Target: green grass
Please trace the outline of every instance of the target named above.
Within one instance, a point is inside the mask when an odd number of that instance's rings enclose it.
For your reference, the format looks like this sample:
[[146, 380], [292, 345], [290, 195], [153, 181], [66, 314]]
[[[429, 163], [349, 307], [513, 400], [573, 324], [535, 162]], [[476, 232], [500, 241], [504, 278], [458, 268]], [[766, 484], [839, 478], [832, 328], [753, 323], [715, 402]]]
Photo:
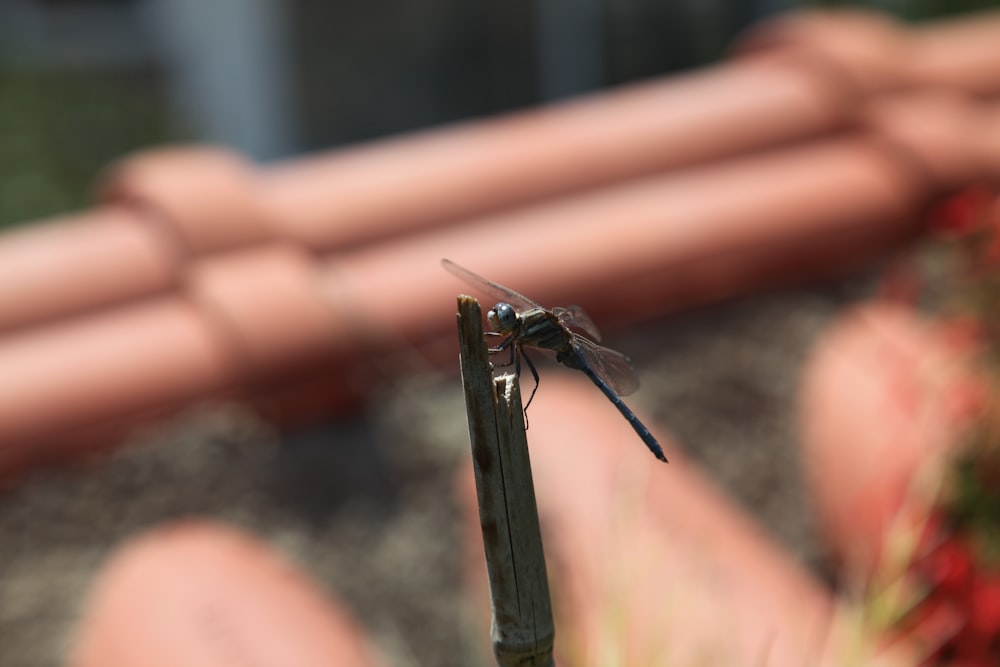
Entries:
[[901, 19], [921, 21], [995, 9], [1000, 9], [1000, 0], [896, 0], [889, 2], [885, 0], [812, 0], [814, 1], [800, 3], [804, 6], [835, 7], [857, 7], [874, 9], [892, 13]]
[[0, 171], [0, 228], [80, 208], [87, 205], [89, 192], [95, 177], [105, 165], [121, 155], [170, 138], [165, 110], [160, 89], [154, 76], [137, 72], [96, 73], [66, 70], [32, 70], [0, 67]]

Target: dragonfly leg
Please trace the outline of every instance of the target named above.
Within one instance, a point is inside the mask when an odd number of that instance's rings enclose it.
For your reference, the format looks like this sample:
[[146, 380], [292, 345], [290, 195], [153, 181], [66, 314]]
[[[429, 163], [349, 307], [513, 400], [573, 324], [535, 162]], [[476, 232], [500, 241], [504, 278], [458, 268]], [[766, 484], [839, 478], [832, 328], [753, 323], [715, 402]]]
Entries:
[[[527, 410], [530, 405], [539, 386], [539, 376], [533, 363], [522, 348], [520, 351], [520, 355], [524, 360], [530, 371], [535, 382], [534, 387], [524, 408], [526, 424], [527, 429]], [[519, 376], [520, 375], [518, 367], [517, 371]]]
[[[501, 367], [506, 367], [516, 363], [516, 355], [515, 346], [512, 345], [514, 338], [511, 336], [502, 341], [497, 347], [488, 348], [488, 352], [491, 354], [495, 354], [509, 349], [510, 357], [505, 363], [497, 363], [496, 366]], [[488, 335], [504, 335], [497, 332], [483, 332]]]

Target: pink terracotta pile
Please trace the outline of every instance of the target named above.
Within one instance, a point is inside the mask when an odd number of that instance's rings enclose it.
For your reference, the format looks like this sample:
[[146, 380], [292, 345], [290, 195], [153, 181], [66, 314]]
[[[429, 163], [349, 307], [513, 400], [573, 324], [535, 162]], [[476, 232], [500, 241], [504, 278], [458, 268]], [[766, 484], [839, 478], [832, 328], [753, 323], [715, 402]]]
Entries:
[[[157, 149], [126, 159], [103, 175], [93, 209], [0, 237], [0, 464], [5, 475], [105, 443], [130, 424], [205, 398], [234, 395], [266, 406], [277, 419], [301, 419], [353, 405], [381, 356], [412, 347], [440, 363], [454, 365], [454, 280], [438, 266], [443, 256], [548, 303], [578, 301], [601, 322], [634, 322], [710, 300], [847, 272], [880, 259], [922, 232], [927, 208], [971, 184], [1000, 182], [1000, 16], [988, 15], [911, 29], [869, 13], [792, 15], [749, 32], [731, 59], [710, 68], [549, 107], [259, 168], [219, 148]], [[531, 437], [538, 501], [552, 522], [545, 548], [574, 556], [558, 585], [561, 647], [565, 664], [609, 664], [609, 645], [623, 664], [914, 664], [905, 640], [886, 647], [867, 635], [833, 597], [668, 445], [669, 467], [632, 445], [624, 456], [620, 417], [611, 410], [586, 411], [568, 425], [559, 406], [592, 401], [592, 388], [552, 379], [533, 407]], [[291, 569], [245, 537], [209, 525], [165, 529], [126, 548], [97, 584], [73, 658], [75, 665], [226, 665], [190, 614], [208, 609], [242, 651], [262, 664], [375, 664], [352, 622]], [[802, 439], [810, 482], [827, 534], [842, 554], [878, 545], [922, 456], [948, 447], [956, 425], [939, 400], [956, 375], [954, 356], [908, 308], [873, 305], [839, 323], [821, 342], [804, 380]], [[470, 545], [470, 573], [482, 558]]]

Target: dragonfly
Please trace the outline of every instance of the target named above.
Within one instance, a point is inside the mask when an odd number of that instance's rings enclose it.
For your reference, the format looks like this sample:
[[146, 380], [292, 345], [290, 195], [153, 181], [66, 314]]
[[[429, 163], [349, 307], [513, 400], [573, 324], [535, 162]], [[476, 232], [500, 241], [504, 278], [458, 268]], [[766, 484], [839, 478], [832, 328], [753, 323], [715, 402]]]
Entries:
[[629, 357], [599, 344], [601, 337], [592, 319], [578, 306], [546, 308], [513, 290], [486, 279], [444, 258], [441, 263], [445, 269], [469, 285], [500, 300], [487, 314], [487, 321], [493, 330], [485, 333], [504, 338], [497, 346], [488, 348], [491, 355], [510, 350], [511, 360], [505, 365], [514, 364], [516, 374], [520, 377], [520, 360], [524, 360], [536, 383], [525, 407], [526, 412], [538, 388], [540, 376], [524, 348], [529, 347], [555, 352], [556, 361], [572, 369], [582, 371], [604, 394], [625, 418], [655, 457], [664, 462], [668, 462], [658, 441], [620, 397], [637, 391], [639, 385], [638, 376]]

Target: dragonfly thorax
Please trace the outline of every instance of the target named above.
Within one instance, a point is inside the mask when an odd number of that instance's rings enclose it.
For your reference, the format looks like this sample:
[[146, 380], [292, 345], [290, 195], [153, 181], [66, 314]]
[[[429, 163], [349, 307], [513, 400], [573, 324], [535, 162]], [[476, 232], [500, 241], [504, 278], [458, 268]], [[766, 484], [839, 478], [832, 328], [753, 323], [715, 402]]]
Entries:
[[501, 302], [495, 305], [487, 314], [487, 319], [492, 328], [499, 333], [509, 333], [515, 330], [519, 324], [519, 317], [514, 308], [509, 303]]

